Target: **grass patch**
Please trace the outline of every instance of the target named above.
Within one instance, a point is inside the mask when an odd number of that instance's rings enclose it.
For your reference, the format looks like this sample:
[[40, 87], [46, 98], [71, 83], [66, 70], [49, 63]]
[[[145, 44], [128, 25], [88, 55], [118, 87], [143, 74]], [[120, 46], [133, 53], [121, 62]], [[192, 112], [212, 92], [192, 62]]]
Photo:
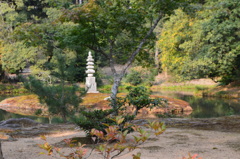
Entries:
[[164, 86], [158, 85], [160, 86], [153, 86], [152, 85], [151, 90], [155, 91], [154, 90], [162, 91], [160, 90], [167, 91], [181, 91], [193, 93], [196, 96], [202, 96], [204, 92], [206, 92], [211, 89], [215, 87], [216, 86], [210, 85], [205, 86], [207, 85], [170, 85]]
[[[112, 85], [104, 85], [102, 86], [101, 86], [97, 89], [102, 93], [111, 93]], [[124, 84], [124, 85], [119, 86], [118, 91], [120, 93], [127, 93], [128, 92], [126, 88], [126, 87], [131, 86], [132, 86], [132, 85], [125, 83]], [[139, 86], [143, 86], [147, 88], [151, 88], [149, 86], [141, 85], [137, 85]]]
[[[99, 86], [98, 90], [103, 93], [110, 93], [112, 88], [112, 85], [104, 85], [100, 87]], [[126, 87], [128, 86], [124, 85], [120, 85], [122, 86], [119, 86], [118, 91], [121, 92], [126, 92]]]
[[200, 91], [207, 90], [207, 89], [215, 87], [216, 86], [212, 86], [198, 85], [170, 85], [168, 86], [152, 86], [151, 89], [156, 89], [171, 90], [175, 91], [184, 90], [195, 90]]

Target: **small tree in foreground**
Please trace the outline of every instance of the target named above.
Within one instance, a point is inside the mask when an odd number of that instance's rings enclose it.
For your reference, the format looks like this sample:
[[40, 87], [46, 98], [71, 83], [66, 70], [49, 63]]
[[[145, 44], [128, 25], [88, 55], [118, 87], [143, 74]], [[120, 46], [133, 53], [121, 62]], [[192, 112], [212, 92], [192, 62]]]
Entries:
[[[78, 90], [78, 87], [74, 86], [61, 85], [55, 84], [57, 85], [50, 85], [46, 84], [43, 82], [34, 78], [35, 77], [30, 77], [28, 83], [26, 84], [26, 88], [31, 91], [37, 95], [38, 95], [40, 102], [46, 105], [48, 109], [48, 112], [49, 116], [60, 115], [62, 118], [64, 122], [66, 122], [69, 115], [73, 115], [77, 110], [81, 98], [76, 95], [76, 91]], [[41, 110], [40, 113], [41, 115]]]
[[[135, 124], [131, 124], [127, 122], [123, 124], [124, 118], [118, 115], [113, 121], [115, 121], [116, 125], [110, 125], [104, 124], [108, 127], [105, 128], [105, 132], [94, 129], [91, 130], [91, 135], [100, 139], [105, 143], [99, 144], [95, 147], [95, 151], [99, 152], [104, 159], [112, 159], [123, 154], [128, 153], [136, 149], [141, 145], [146, 142], [153, 132], [155, 136], [159, 136], [161, 134], [165, 131], [165, 125], [162, 123], [154, 121], [144, 125], [150, 129], [145, 130], [141, 127]], [[58, 155], [67, 159], [81, 159], [88, 158], [91, 153], [87, 155], [87, 150], [82, 147], [85, 145], [80, 144], [77, 148], [72, 144], [71, 140], [65, 140], [69, 147], [71, 147], [71, 151], [69, 154], [65, 154], [58, 148], [51, 145], [46, 141], [46, 137], [42, 136], [42, 138], [46, 143], [39, 145], [40, 148], [46, 150], [48, 155]], [[128, 138], [128, 130], [123, 131], [124, 128], [128, 128], [131, 127], [136, 133], [136, 135], [132, 135], [132, 138]], [[136, 155], [133, 155], [133, 159], [140, 159], [141, 153], [137, 153]]]
[[24, 83], [26, 88], [37, 95], [38, 95], [40, 102], [46, 104], [48, 108], [49, 115], [60, 115], [65, 123], [68, 116], [76, 112], [80, 102], [81, 102], [81, 98], [75, 92], [79, 91], [77, 86], [70, 83], [71, 79], [74, 75], [74, 63], [75, 57], [69, 57], [69, 54], [64, 52], [59, 49], [55, 49], [54, 56], [51, 61], [45, 64], [46, 69], [50, 71], [49, 78], [53, 79], [49, 82], [48, 80], [38, 79], [36, 77], [30, 76]]
[[[127, 131], [131, 133], [132, 127], [124, 128], [123, 129], [123, 125], [128, 122], [130, 122], [135, 119], [137, 115], [139, 110], [143, 108], [147, 108], [162, 107], [166, 104], [166, 100], [161, 98], [153, 98], [155, 99], [150, 98], [150, 91], [146, 88], [141, 86], [139, 87], [126, 87], [129, 92], [126, 96], [127, 97], [119, 97], [117, 98], [116, 107], [117, 105], [116, 110], [114, 109], [103, 110], [83, 111], [81, 112], [80, 116], [75, 118], [74, 121], [78, 126], [86, 132], [88, 136], [91, 136], [91, 130], [94, 129], [104, 132], [105, 135], [106, 133], [105, 129], [110, 125], [111, 126], [120, 125], [113, 120], [112, 119], [112, 114], [113, 112], [117, 112], [117, 114], [121, 114], [123, 119], [124, 119], [121, 125], [121, 131], [129, 130]], [[129, 106], [133, 106], [135, 110], [131, 113], [126, 111], [127, 110]], [[112, 104], [111, 101], [110, 104]]]

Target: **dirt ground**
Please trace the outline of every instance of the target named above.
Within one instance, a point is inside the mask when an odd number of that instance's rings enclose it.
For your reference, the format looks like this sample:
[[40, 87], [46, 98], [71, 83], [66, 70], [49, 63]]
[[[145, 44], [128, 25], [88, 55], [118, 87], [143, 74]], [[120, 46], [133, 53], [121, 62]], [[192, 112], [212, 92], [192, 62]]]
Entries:
[[[128, 159], [132, 158], [132, 153], [142, 152], [141, 159], [180, 159], [185, 156], [190, 152], [192, 154], [197, 154], [204, 159], [240, 159], [240, 134], [231, 132], [221, 132], [205, 130], [184, 129], [174, 128], [168, 128], [165, 133], [159, 136], [158, 138], [154, 137], [152, 138], [138, 149], [128, 154], [123, 155], [118, 159]], [[7, 142], [3, 142], [3, 153], [5, 159], [48, 159], [59, 158], [38, 154], [43, 151], [38, 148], [37, 144], [44, 143], [37, 137], [32, 138], [20, 138], [16, 141]], [[51, 135], [47, 136], [48, 141], [53, 144], [61, 141], [66, 138], [68, 138], [85, 135], [81, 132], [65, 132], [67, 133]], [[98, 159], [102, 158], [99, 154], [94, 153], [88, 158], [93, 159]]]
[[[133, 154], [141, 152], [141, 159], [181, 159], [189, 153], [193, 154], [197, 154], [204, 159], [240, 159], [240, 116], [234, 116], [232, 117], [210, 119], [160, 119], [168, 125], [167, 130], [161, 135], [159, 137], [151, 136], [148, 141], [137, 149], [130, 153], [125, 154], [117, 158], [119, 159], [131, 159]], [[2, 142], [2, 146], [3, 154], [5, 159], [58, 159], [58, 156], [53, 156], [41, 155], [38, 153], [43, 152], [36, 144], [43, 144], [43, 141], [39, 139], [39, 134], [46, 134], [49, 143], [57, 145], [64, 139], [85, 136], [85, 132], [74, 129], [74, 125], [69, 124], [67, 125], [56, 125], [39, 127], [38, 131], [35, 130], [38, 128], [33, 128], [22, 131], [15, 134], [11, 134], [12, 140]], [[93, 152], [89, 158], [92, 159], [100, 159], [104, 157], [95, 152]], [[135, 122], [142, 125], [146, 120], [139, 120]], [[68, 151], [64, 147], [62, 151]], [[88, 152], [92, 151], [88, 147]], [[131, 137], [133, 134], [129, 134]]]

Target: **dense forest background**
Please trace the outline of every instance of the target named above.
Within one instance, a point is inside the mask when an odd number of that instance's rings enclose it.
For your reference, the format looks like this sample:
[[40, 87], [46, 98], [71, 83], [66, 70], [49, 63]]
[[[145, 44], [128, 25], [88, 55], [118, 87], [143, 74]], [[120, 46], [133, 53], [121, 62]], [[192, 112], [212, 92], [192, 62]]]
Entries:
[[[220, 0], [176, 1], [161, 1], [154, 0], [147, 2], [143, 0], [140, 3], [133, 0], [123, 0], [122, 2], [106, 0], [102, 1], [88, 0], [81, 1], [69, 0], [0, 0], [0, 67], [1, 81], [9, 81], [9, 74], [20, 74], [28, 67], [32, 75], [41, 80], [51, 82], [58, 79], [61, 74], [61, 70], [64, 70], [65, 80], [78, 81], [83, 81], [85, 77], [86, 58], [88, 51], [93, 51], [94, 57], [96, 61], [96, 69], [109, 65], [112, 61], [116, 64], [125, 64], [131, 54], [127, 54], [133, 49], [137, 48], [140, 41], [146, 33], [148, 27], [153, 25], [155, 17], [156, 10], [164, 10], [164, 13], [153, 34], [149, 36], [136, 57], [133, 64], [134, 68], [130, 71], [128, 79], [134, 78], [137, 83], [136, 76], [153, 76], [147, 71], [156, 73], [164, 71], [173, 76], [176, 81], [187, 80], [206, 77], [227, 84], [234, 81], [238, 81], [240, 76], [240, 4], [239, 0]], [[182, 2], [182, 5], [177, 5], [172, 2]], [[111, 50], [114, 50], [114, 55], [111, 55]], [[102, 76], [99, 72], [96, 76]], [[159, 5], [158, 7], [151, 4]]]

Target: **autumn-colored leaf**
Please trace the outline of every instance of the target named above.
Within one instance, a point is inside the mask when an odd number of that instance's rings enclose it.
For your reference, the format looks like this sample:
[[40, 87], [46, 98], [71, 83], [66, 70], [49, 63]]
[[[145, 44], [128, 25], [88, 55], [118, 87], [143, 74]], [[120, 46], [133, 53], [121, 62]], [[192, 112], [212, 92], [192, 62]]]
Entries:
[[132, 155], [133, 157], [133, 159], [140, 159], [141, 155], [140, 151], [139, 153], [138, 151], [137, 155], [132, 154], [134, 155]]
[[40, 135], [40, 139], [41, 139], [45, 141], [46, 141], [46, 136], [42, 135]]

